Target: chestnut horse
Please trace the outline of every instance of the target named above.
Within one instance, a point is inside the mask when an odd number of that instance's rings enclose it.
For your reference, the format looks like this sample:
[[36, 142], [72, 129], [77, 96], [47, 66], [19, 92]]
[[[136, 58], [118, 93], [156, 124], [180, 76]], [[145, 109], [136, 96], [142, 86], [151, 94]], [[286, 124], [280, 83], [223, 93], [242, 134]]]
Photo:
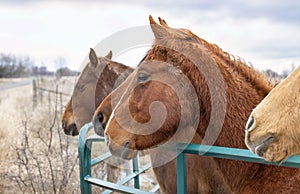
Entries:
[[71, 98], [68, 103], [62, 117], [62, 127], [64, 130], [65, 134], [75, 136], [79, 134], [79, 129], [85, 124], [91, 121], [95, 109], [111, 91], [126, 79], [129, 74], [133, 71], [133, 69], [120, 63], [115, 62], [111, 60], [112, 56], [111, 50], [105, 57], [97, 57], [95, 51], [91, 48], [89, 55], [89, 59], [90, 61], [82, 71], [76, 84]]
[[272, 162], [280, 162], [285, 160], [290, 156], [296, 154], [300, 154], [300, 66], [289, 75], [289, 76], [275, 87], [267, 96], [252, 112], [246, 126], [246, 134], [245, 141], [248, 148], [254, 153], [262, 157], [266, 160]]
[[[187, 142], [239, 148], [246, 148], [244, 141], [244, 127], [252, 109], [269, 93], [273, 86], [256, 71], [239, 60], [224, 52], [218, 46], [213, 45], [198, 37], [188, 30], [170, 28], [162, 19], [159, 26], [150, 15], [150, 23], [155, 39], [154, 43], [151, 49], [135, 71], [116, 89], [106, 97], [97, 109], [94, 115], [93, 121], [96, 133], [100, 135], [106, 134], [109, 148], [112, 154], [119, 156], [125, 159], [130, 159], [136, 156], [138, 151], [149, 149], [154, 172], [161, 188], [164, 193], [176, 193], [176, 164], [174, 155], [166, 155], [160, 148], [169, 141], [178, 142]], [[300, 191], [300, 170], [296, 169], [206, 157], [191, 155], [187, 155], [187, 188], [189, 193], [295, 193]]]

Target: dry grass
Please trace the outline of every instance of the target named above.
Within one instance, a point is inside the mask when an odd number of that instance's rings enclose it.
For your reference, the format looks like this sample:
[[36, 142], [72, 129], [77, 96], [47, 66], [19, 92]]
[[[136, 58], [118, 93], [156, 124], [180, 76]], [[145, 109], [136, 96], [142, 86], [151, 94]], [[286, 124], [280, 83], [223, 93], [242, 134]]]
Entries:
[[9, 181], [4, 179], [4, 175], [8, 167], [14, 159], [15, 157], [11, 149], [11, 143], [13, 140], [20, 139], [20, 134], [18, 129], [22, 127], [22, 121], [24, 118], [24, 108], [20, 109], [20, 106], [25, 106], [26, 103], [31, 94], [31, 86], [27, 86], [22, 88], [3, 90], [0, 94], [0, 148], [1, 146], [0, 153], [0, 193], [7, 193], [7, 189]]
[[[60, 128], [60, 119], [63, 108], [63, 104], [65, 104], [69, 97], [61, 99], [57, 95], [44, 92], [38, 100], [37, 106], [33, 106], [33, 98], [32, 86], [25, 86], [1, 91], [0, 96], [0, 189], [0, 193], [31, 193], [41, 191], [38, 193], [45, 193], [45, 191], [52, 193], [54, 187], [56, 187], [56, 193], [60, 193], [58, 189], [63, 189], [58, 182], [54, 184], [47, 183], [46, 179], [58, 181], [61, 180], [60, 177], [50, 177], [48, 160], [53, 166], [52, 175], [60, 176], [65, 170], [69, 166], [72, 166], [72, 162], [67, 166], [68, 161], [63, 161], [67, 156], [72, 161], [76, 161], [77, 151], [77, 144], [72, 142], [72, 138], [65, 136]], [[44, 87], [54, 89], [57, 84], [60, 90], [71, 93], [73, 83], [75, 78], [63, 79], [58, 82], [52, 79], [44, 79], [39, 82]], [[78, 173], [75, 171], [75, 184], [78, 185]], [[78, 191], [78, 186], [71, 186]], [[28, 139], [28, 145], [26, 145], [26, 139]], [[37, 176], [43, 176], [42, 180]], [[74, 182], [70, 181], [70, 187]], [[78, 165], [76, 165], [77, 170], [78, 172]], [[49, 138], [51, 135], [51, 143]], [[25, 165], [26, 159], [28, 161]], [[40, 165], [38, 167], [33, 165]]]
[[[36, 107], [33, 103], [33, 96], [32, 85], [0, 91], [0, 189], [0, 193], [79, 193], [79, 179], [77, 151], [77, 138], [64, 135], [61, 127], [61, 115], [63, 110], [63, 106], [69, 101], [69, 96], [58, 95], [45, 92], [39, 93]], [[38, 80], [38, 85], [53, 90], [58, 86], [58, 91], [71, 94], [73, 89], [75, 78], [64, 78], [57, 80], [46, 78]], [[142, 188], [147, 190], [153, 187], [155, 181], [152, 170], [140, 176]], [[107, 178], [104, 164], [92, 168], [92, 175], [102, 179]], [[103, 144], [96, 148], [94, 155], [95, 157], [109, 149]], [[149, 162], [149, 158], [143, 156], [140, 161], [143, 163]], [[118, 175], [120, 180], [126, 175], [124, 171]], [[93, 190], [96, 194], [102, 190], [93, 186]], [[124, 162], [118, 167], [125, 169]], [[8, 83], [8, 80], [3, 81]]]
[[20, 138], [20, 134], [18, 132], [18, 128], [22, 127], [22, 122], [25, 118], [25, 113], [27, 108], [25, 104], [28, 104], [28, 100], [32, 95], [31, 86], [27, 86], [18, 88], [1, 91], [0, 96], [0, 139], [1, 139], [0, 143], [1, 147], [0, 154], [0, 162], [1, 168], [4, 160], [7, 160], [7, 156], [9, 152], [9, 146], [12, 139], [16, 139]]

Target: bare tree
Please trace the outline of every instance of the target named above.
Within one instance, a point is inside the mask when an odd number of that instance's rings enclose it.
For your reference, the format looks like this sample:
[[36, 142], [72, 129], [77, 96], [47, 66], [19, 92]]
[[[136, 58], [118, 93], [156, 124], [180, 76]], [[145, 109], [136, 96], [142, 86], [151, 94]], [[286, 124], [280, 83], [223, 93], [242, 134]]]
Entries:
[[34, 62], [28, 57], [18, 57], [14, 55], [8, 54], [2, 54], [4, 53], [0, 54], [0, 78], [3, 77], [19, 77], [26, 76], [30, 75], [31, 68], [34, 64]]

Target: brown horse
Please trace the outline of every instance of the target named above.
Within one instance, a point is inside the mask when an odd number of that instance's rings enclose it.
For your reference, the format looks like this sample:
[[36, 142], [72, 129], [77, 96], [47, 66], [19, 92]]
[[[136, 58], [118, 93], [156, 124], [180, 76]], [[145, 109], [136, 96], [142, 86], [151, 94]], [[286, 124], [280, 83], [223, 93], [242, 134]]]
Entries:
[[93, 115], [95, 110], [107, 95], [116, 87], [126, 79], [129, 74], [134, 70], [129, 67], [111, 60], [112, 56], [111, 50], [106, 57], [97, 57], [95, 52], [92, 48], [88, 56], [90, 61], [82, 71], [76, 84], [71, 98], [68, 103], [62, 117], [62, 126], [64, 130], [65, 134], [75, 136], [79, 134], [79, 129], [85, 124], [91, 121]]
[[[168, 193], [176, 193], [176, 164], [174, 155], [165, 156], [163, 151], [158, 148], [170, 141], [212, 144], [219, 146], [246, 148], [244, 141], [244, 126], [251, 111], [268, 93], [273, 87], [259, 73], [239, 60], [224, 52], [217, 46], [208, 43], [187, 30], [170, 28], [162, 19], [159, 26], [150, 15], [150, 24], [155, 37], [155, 42], [145, 58], [135, 71], [116, 89], [107, 97], [103, 101], [95, 112], [93, 121], [96, 133], [101, 134], [106, 133], [109, 148], [112, 153], [125, 159], [130, 159], [136, 156], [138, 150], [150, 149], [151, 160], [158, 181], [163, 192]], [[187, 183], [188, 193], [231, 193], [295, 193], [300, 191], [300, 170], [288, 168], [199, 156], [187, 156]]]
[[[95, 51], [91, 48], [89, 55], [89, 63], [85, 67], [81, 73], [75, 86], [72, 96], [67, 105], [62, 117], [62, 126], [64, 130], [65, 134], [75, 136], [79, 134], [79, 129], [85, 124], [91, 121], [95, 109], [112, 90], [123, 82], [127, 77], [133, 70], [133, 69], [129, 67], [111, 60], [112, 56], [111, 50], [105, 57], [97, 57]], [[120, 171], [116, 166], [110, 164], [117, 164], [121, 162], [116, 158], [111, 158], [107, 164], [106, 162], [106, 168], [107, 180], [112, 181], [117, 181]]]
[[294, 154], [300, 154], [300, 67], [296, 68], [289, 76], [275, 87], [268, 95], [252, 112], [246, 126], [246, 136], [245, 140], [246, 144], [251, 151], [261, 156], [267, 161], [276, 162], [284, 161], [290, 156]]

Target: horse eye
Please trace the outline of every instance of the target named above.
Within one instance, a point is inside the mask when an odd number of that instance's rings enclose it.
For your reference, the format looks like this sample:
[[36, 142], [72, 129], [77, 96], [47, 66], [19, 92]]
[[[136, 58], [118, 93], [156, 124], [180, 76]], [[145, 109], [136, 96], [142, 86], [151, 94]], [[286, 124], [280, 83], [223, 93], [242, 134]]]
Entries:
[[148, 75], [144, 73], [140, 73], [138, 76], [138, 82], [146, 82], [144, 81], [148, 80], [149, 76]]

